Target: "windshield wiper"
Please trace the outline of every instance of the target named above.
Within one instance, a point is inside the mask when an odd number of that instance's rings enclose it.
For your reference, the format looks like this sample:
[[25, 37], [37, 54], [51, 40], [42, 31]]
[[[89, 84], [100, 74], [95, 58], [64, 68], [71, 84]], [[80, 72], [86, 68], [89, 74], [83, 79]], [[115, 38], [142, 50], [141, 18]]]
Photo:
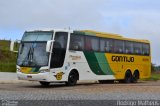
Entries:
[[33, 56], [34, 50], [33, 46], [31, 47], [30, 48], [30, 49], [28, 53], [28, 56], [27, 57], [30, 62], [34, 61], [33, 60]]
[[24, 60], [23, 60], [21, 65], [24, 66], [24, 63], [27, 62], [28, 64], [29, 65], [33, 63], [33, 56], [34, 50], [33, 45], [31, 45], [27, 54], [27, 55]]

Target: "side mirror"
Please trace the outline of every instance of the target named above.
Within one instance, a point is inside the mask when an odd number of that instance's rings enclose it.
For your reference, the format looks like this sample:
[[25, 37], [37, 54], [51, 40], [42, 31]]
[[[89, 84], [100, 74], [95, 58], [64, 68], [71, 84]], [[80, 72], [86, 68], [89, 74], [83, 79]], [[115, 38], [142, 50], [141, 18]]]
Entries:
[[15, 52], [18, 53], [18, 51], [15, 51], [14, 48], [15, 42], [20, 43], [20, 41], [11, 41], [10, 46], [10, 50], [11, 52]]
[[55, 40], [49, 40], [51, 41], [47, 41], [46, 48], [46, 52], [51, 52], [51, 46], [54, 41]]

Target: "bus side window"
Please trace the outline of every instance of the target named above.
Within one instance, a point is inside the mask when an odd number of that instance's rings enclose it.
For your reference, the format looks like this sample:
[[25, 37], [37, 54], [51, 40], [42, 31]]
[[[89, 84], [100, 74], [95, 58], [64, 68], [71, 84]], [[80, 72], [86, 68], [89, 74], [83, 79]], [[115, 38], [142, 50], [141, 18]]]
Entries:
[[71, 34], [70, 42], [70, 46], [69, 49], [72, 50], [79, 51], [83, 51], [84, 49], [84, 36], [83, 35], [79, 35]]
[[112, 52], [112, 46], [113, 48], [112, 44], [112, 40], [110, 39], [101, 38], [100, 41], [100, 51], [103, 52], [110, 52], [108, 53]]
[[106, 39], [100, 38], [100, 52], [105, 52], [106, 51], [105, 40]]
[[133, 54], [133, 42], [127, 41], [125, 41], [125, 48], [124, 53], [129, 54]]
[[140, 43], [134, 42], [133, 46], [134, 50], [134, 54], [142, 55], [142, 43]]
[[[56, 49], [61, 49], [62, 47], [60, 43], [56, 41], [55, 40], [53, 48]], [[53, 50], [53, 52], [54, 52], [54, 51]]]
[[99, 51], [99, 38], [93, 37], [92, 36], [91, 43], [93, 51], [97, 51], [95, 52]]
[[54, 40], [56, 41], [53, 43], [53, 46], [52, 53], [50, 67], [53, 68], [58, 68], [63, 66], [64, 61], [66, 52], [67, 44], [68, 37], [68, 33], [64, 32], [56, 32]]
[[150, 53], [150, 48], [149, 44], [143, 44], [143, 48], [142, 46], [143, 51], [143, 55], [147, 55], [147, 57]]
[[88, 51], [93, 51], [98, 52], [99, 50], [99, 38], [90, 36], [86, 36], [86, 41], [85, 42], [86, 46], [85, 44], [85, 50]]
[[114, 43], [114, 52], [117, 53], [123, 53], [124, 51], [124, 41], [119, 40], [115, 40]]
[[108, 52], [112, 52], [112, 40], [110, 39], [106, 39], [106, 40], [105, 44], [106, 42], [105, 47], [105, 51]]
[[85, 42], [85, 50], [88, 51], [93, 51], [91, 42], [91, 38], [87, 36]]

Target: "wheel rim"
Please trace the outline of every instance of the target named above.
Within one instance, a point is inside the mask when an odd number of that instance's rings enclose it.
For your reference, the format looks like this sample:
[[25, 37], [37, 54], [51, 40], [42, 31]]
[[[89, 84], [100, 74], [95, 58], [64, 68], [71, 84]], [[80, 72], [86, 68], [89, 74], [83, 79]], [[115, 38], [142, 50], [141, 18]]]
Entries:
[[76, 75], [74, 72], [70, 74], [69, 79], [70, 83], [75, 84], [77, 80]]
[[75, 82], [75, 77], [73, 73], [71, 76], [70, 74], [70, 80], [72, 83]]
[[139, 74], [138, 76], [138, 73], [134, 73], [133, 77], [133, 81], [136, 82], [137, 82]]
[[127, 83], [130, 83], [131, 81], [131, 74], [129, 72], [126, 74], [126, 78], [125, 78]]

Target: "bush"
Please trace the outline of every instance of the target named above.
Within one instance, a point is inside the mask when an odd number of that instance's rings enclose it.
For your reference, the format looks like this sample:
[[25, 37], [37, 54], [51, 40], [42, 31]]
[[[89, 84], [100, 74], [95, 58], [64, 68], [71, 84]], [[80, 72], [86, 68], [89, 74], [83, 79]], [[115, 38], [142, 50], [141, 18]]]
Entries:
[[10, 41], [1, 40], [0, 43], [0, 72], [16, 72], [16, 60], [17, 54], [15, 53], [10, 52], [9, 49]]

